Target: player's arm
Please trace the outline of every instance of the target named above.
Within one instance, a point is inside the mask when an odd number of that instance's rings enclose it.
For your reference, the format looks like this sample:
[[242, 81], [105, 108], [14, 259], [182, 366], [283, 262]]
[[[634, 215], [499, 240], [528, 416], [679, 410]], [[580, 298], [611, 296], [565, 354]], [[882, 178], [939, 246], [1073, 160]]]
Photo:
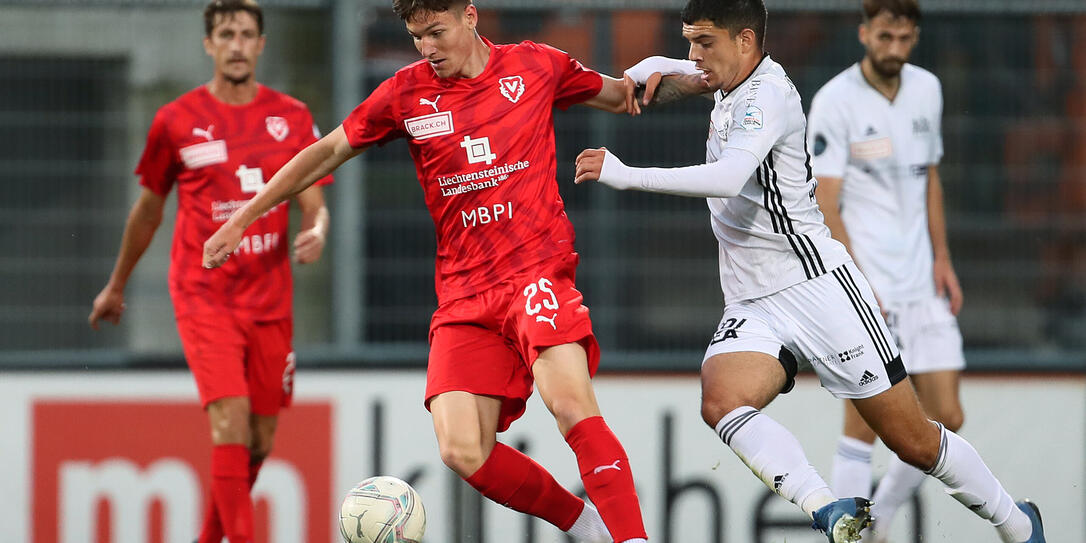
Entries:
[[577, 158], [575, 184], [594, 180], [619, 190], [635, 190], [693, 197], [713, 197], [724, 198], [736, 196], [760, 165], [761, 159], [745, 149], [726, 148], [716, 162], [698, 165], [674, 168], [638, 168], [625, 165], [613, 154], [605, 148], [584, 150]]
[[948, 297], [952, 313], [958, 315], [963, 302], [963, 294], [957, 277], [952, 264], [947, 238], [944, 206], [943, 189], [937, 165], [929, 165], [928, 170], [927, 204], [928, 214], [928, 224], [934, 259], [933, 273], [937, 295]]
[[139, 198], [132, 207], [128, 216], [122, 238], [120, 249], [108, 283], [96, 297], [88, 321], [91, 327], [97, 331], [99, 320], [105, 320], [117, 325], [125, 308], [124, 297], [124, 289], [131, 274], [139, 260], [151, 242], [162, 220], [165, 197], [144, 187]]
[[748, 111], [757, 111], [758, 127], [753, 129], [739, 123], [731, 123], [728, 129], [728, 145], [712, 163], [676, 168], [638, 168], [625, 165], [614, 155], [605, 149], [587, 149], [578, 156], [575, 183], [594, 180], [620, 190], [629, 189], [685, 196], [726, 198], [738, 195], [773, 147], [784, 135], [787, 125], [781, 112], [785, 111], [786, 91], [783, 83], [766, 79], [757, 96], [752, 96]]
[[693, 61], [654, 56], [642, 60], [624, 72], [627, 111], [634, 115], [640, 114], [642, 107], [668, 103], [692, 96], [709, 96], [714, 90], [708, 86], [702, 73], [696, 67]]
[[585, 101], [584, 105], [612, 113], [622, 113], [627, 112], [626, 93], [626, 89], [623, 80], [617, 79], [604, 74], [600, 74], [603, 80], [603, 83], [600, 91], [596, 96]]
[[310, 187], [318, 180], [330, 174], [342, 163], [364, 151], [366, 147], [354, 148], [349, 143], [342, 124], [326, 136], [305, 148], [280, 169], [258, 193], [242, 207], [205, 242], [203, 264], [207, 269], [221, 266], [240, 243], [244, 230], [258, 218], [278, 204]]
[[324, 248], [330, 223], [330, 215], [325, 203], [323, 188], [319, 185], [313, 185], [299, 193], [295, 198], [298, 203], [302, 213], [301, 228], [294, 242], [294, 261], [302, 264], [312, 263], [319, 259]]

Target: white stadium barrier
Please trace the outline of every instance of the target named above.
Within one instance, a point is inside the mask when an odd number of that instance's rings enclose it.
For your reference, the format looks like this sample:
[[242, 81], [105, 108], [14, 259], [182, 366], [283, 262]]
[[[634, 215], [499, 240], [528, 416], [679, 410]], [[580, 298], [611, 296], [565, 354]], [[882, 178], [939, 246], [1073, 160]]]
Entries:
[[[77, 376], [70, 373], [5, 373], [0, 383], [0, 541], [7, 543], [144, 543], [188, 543], [195, 536], [203, 506], [209, 440], [203, 413], [196, 406], [194, 387], [187, 373], [98, 373]], [[425, 377], [418, 371], [302, 372], [298, 375], [296, 406], [283, 415], [276, 447], [256, 486], [258, 539], [272, 543], [331, 543], [340, 539], [335, 525], [339, 501], [355, 482], [378, 473], [407, 479], [422, 495], [428, 515], [427, 543], [502, 542], [565, 543], [554, 527], [476, 500], [440, 462], [429, 416], [421, 405]], [[700, 420], [698, 380], [694, 375], [623, 375], [597, 377], [596, 388], [605, 416], [626, 447], [633, 467], [651, 539], [660, 542], [804, 543], [825, 540], [809, 529], [795, 508], [770, 494]], [[1041, 505], [1049, 542], [1086, 542], [1086, 378], [1078, 376], [967, 375], [962, 386], [967, 415], [962, 434], [974, 444], [1014, 496], [1032, 498]], [[790, 393], [765, 410], [796, 433], [814, 465], [827, 476], [840, 425], [841, 407], [808, 376]], [[504, 442], [523, 448], [572, 490], [581, 491], [574, 458], [536, 397], [523, 418], [501, 437]], [[995, 532], [941, 491], [937, 482], [929, 481], [922, 487], [920, 527], [926, 542], [996, 542]], [[893, 530], [894, 541], [917, 541], [913, 509], [905, 508]], [[875, 454], [875, 473], [884, 470], [887, 453], [881, 446]], [[481, 524], [484, 537], [467, 537]]]

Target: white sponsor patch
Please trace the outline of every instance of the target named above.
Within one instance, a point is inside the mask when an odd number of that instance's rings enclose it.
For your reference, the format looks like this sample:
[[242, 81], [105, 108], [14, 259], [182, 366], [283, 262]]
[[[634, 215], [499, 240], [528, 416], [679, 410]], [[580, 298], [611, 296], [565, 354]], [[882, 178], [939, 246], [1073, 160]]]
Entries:
[[404, 121], [405, 127], [408, 133], [417, 140], [421, 140], [443, 135], [452, 134], [454, 130], [452, 115], [451, 111], [445, 111], [419, 117], [409, 118]]
[[850, 143], [850, 152], [853, 157], [859, 159], [874, 159], [885, 158], [891, 156], [893, 152], [892, 143], [889, 137], [885, 137], [867, 141]]
[[180, 149], [180, 155], [182, 160], [188, 169], [192, 170], [215, 164], [223, 163], [227, 161], [227, 150], [225, 140], [215, 140], [185, 147]]
[[746, 110], [740, 124], [745, 130], [760, 130], [763, 126], [763, 113], [761, 109], [755, 106], [749, 106]]
[[242, 192], [251, 193], [257, 193], [264, 185], [264, 181], [261, 168], [249, 168], [242, 164], [235, 173], [239, 179]]

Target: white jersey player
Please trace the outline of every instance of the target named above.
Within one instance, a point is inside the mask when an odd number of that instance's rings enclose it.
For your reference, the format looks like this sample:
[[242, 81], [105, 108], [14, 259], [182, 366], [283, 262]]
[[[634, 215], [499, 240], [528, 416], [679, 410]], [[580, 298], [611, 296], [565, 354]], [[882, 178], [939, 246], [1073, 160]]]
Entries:
[[[868, 0], [859, 37], [866, 50], [864, 59], [833, 78], [814, 96], [809, 116], [808, 138], [811, 143], [813, 172], [819, 180], [817, 196], [835, 238], [847, 246], [874, 288], [926, 413], [954, 432], [962, 425], [963, 415], [958, 392], [959, 374], [964, 365], [961, 336], [955, 317], [963, 300], [947, 247], [941, 185], [937, 167], [943, 153], [941, 133], [942, 93], [938, 77], [906, 61], [917, 41], [919, 10], [915, 1]], [[871, 497], [871, 453], [876, 435], [846, 402], [844, 430], [835, 455], [832, 486], [837, 493]], [[897, 509], [909, 499], [925, 478], [920, 471], [894, 457], [873, 498], [876, 537], [884, 537]]]
[[[628, 95], [636, 84], [660, 82], [658, 74], [687, 74], [682, 92], [715, 92], [706, 164], [679, 168], [640, 168], [627, 166], [605, 149], [586, 149], [577, 158], [576, 183], [595, 180], [612, 187], [708, 198], [713, 229], [719, 243], [721, 280], [726, 302], [723, 318], [702, 363], [702, 417], [767, 486], [805, 511], [832, 542], [858, 541], [860, 530], [870, 521], [868, 499], [837, 497], [811, 465], [793, 434], [759, 410], [792, 387], [797, 358], [812, 365], [824, 387], [839, 398], [850, 398], [861, 415], [898, 457], [946, 483], [954, 497], [996, 527], [1005, 542], [1044, 542], [1039, 513], [1030, 502], [1015, 503], [968, 442], [924, 415], [881, 315], [873, 291], [849, 257], [844, 246], [831, 238], [815, 202], [815, 185], [805, 144], [806, 125], [799, 96], [782, 68], [762, 52], [766, 13], [762, 0], [690, 0], [682, 12], [684, 37], [690, 42], [690, 62], [653, 57], [626, 72]], [[647, 104], [655, 89], [651, 84], [644, 97]], [[687, 83], [699, 77], [702, 86]], [[661, 87], [663, 94], [677, 94]]]

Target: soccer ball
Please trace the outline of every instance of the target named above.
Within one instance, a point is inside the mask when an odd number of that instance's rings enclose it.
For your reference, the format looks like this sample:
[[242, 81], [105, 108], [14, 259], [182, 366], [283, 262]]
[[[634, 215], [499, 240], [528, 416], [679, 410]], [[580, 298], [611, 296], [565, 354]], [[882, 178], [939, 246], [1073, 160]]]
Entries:
[[420, 543], [425, 530], [426, 516], [422, 501], [418, 493], [404, 481], [390, 476], [375, 476], [362, 481], [349, 491], [341, 505], [340, 518], [341, 533], [345, 543]]

